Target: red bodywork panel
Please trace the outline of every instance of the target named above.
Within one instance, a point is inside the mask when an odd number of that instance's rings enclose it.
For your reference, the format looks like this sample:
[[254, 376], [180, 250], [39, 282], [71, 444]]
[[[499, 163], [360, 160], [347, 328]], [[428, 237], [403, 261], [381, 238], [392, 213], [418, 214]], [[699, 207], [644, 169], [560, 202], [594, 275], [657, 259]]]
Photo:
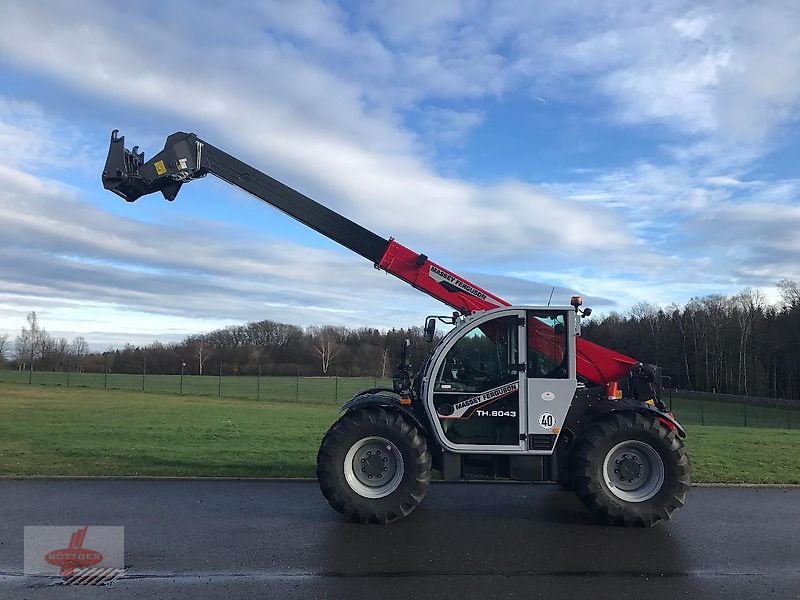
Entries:
[[[465, 314], [511, 305], [507, 302], [431, 261], [425, 256], [411, 250], [391, 239], [387, 249], [377, 266], [382, 269]], [[580, 376], [597, 385], [611, 383], [621, 378], [639, 361], [579, 337], [576, 340], [576, 364], [577, 372]], [[540, 325], [549, 329], [547, 325]]]

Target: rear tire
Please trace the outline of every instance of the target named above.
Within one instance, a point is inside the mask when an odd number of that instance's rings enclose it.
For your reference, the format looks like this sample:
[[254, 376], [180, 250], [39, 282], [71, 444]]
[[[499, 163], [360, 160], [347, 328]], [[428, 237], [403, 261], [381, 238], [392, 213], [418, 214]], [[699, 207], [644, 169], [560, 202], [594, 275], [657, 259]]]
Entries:
[[342, 416], [328, 431], [322, 441], [317, 458], [317, 475], [322, 493], [334, 509], [353, 520], [364, 523], [390, 523], [409, 515], [423, 499], [431, 478], [431, 459], [425, 437], [412, 421], [399, 412], [376, 407], [353, 410]]
[[636, 413], [612, 414], [593, 425], [582, 434], [571, 454], [572, 483], [579, 498], [588, 509], [600, 519], [611, 524], [630, 526], [651, 526], [660, 520], [669, 520], [676, 509], [684, 506], [686, 494], [691, 484], [691, 467], [682, 439], [655, 417]]

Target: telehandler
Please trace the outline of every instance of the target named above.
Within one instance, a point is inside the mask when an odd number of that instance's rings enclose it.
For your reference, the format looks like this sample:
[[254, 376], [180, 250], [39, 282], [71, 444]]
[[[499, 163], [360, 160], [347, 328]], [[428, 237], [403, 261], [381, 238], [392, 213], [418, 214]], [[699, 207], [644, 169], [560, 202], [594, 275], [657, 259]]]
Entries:
[[685, 431], [661, 400], [661, 370], [581, 338], [580, 318], [590, 314], [576, 295], [567, 306], [513, 305], [390, 238], [385, 239], [192, 134], [177, 132], [167, 137], [164, 149], [147, 161], [136, 147], [129, 151], [115, 129], [102, 176], [103, 185], [130, 203], [147, 194], [159, 192], [172, 202], [184, 183], [212, 174], [262, 200], [372, 262], [376, 266], [452, 307], [453, 314], [427, 317], [424, 329], [426, 340], [434, 341], [437, 320], [451, 325], [413, 375], [405, 350], [391, 387], [364, 389], [341, 407], [342, 414], [325, 435], [317, 455], [317, 475], [323, 495], [335, 510], [363, 523], [388, 523], [409, 515], [423, 499], [434, 469], [446, 480], [501, 478], [538, 482], [555, 481], [574, 491], [585, 506], [605, 523], [647, 527], [668, 518], [683, 504], [690, 485], [690, 464], [684, 445]]

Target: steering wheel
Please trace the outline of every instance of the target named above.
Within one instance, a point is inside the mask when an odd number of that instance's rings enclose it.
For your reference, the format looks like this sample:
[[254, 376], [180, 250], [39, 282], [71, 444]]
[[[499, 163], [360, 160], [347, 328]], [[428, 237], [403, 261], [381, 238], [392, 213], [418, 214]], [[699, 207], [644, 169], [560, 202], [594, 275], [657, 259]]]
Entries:
[[477, 376], [484, 377], [490, 376], [487, 370], [483, 370], [470, 364], [468, 360], [462, 359], [458, 372], [459, 379], [473, 377]]

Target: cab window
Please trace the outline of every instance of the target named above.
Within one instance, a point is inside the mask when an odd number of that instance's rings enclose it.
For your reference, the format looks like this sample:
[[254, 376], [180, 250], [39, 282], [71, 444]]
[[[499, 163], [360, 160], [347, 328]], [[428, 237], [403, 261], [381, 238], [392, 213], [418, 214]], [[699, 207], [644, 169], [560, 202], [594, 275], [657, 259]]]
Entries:
[[529, 378], [568, 379], [568, 349], [567, 315], [563, 312], [539, 311], [528, 311], [527, 320], [528, 339], [527, 358], [527, 374]]
[[518, 320], [516, 315], [497, 319], [477, 326], [462, 337], [449, 351], [438, 373], [435, 384], [435, 391], [452, 392], [481, 392], [518, 379], [516, 367], [518, 363]]
[[520, 422], [520, 399], [519, 346], [520, 318], [516, 315], [497, 318], [479, 325], [466, 332], [449, 350], [443, 358], [434, 382], [432, 396], [434, 409], [447, 439], [454, 444], [519, 446]]

